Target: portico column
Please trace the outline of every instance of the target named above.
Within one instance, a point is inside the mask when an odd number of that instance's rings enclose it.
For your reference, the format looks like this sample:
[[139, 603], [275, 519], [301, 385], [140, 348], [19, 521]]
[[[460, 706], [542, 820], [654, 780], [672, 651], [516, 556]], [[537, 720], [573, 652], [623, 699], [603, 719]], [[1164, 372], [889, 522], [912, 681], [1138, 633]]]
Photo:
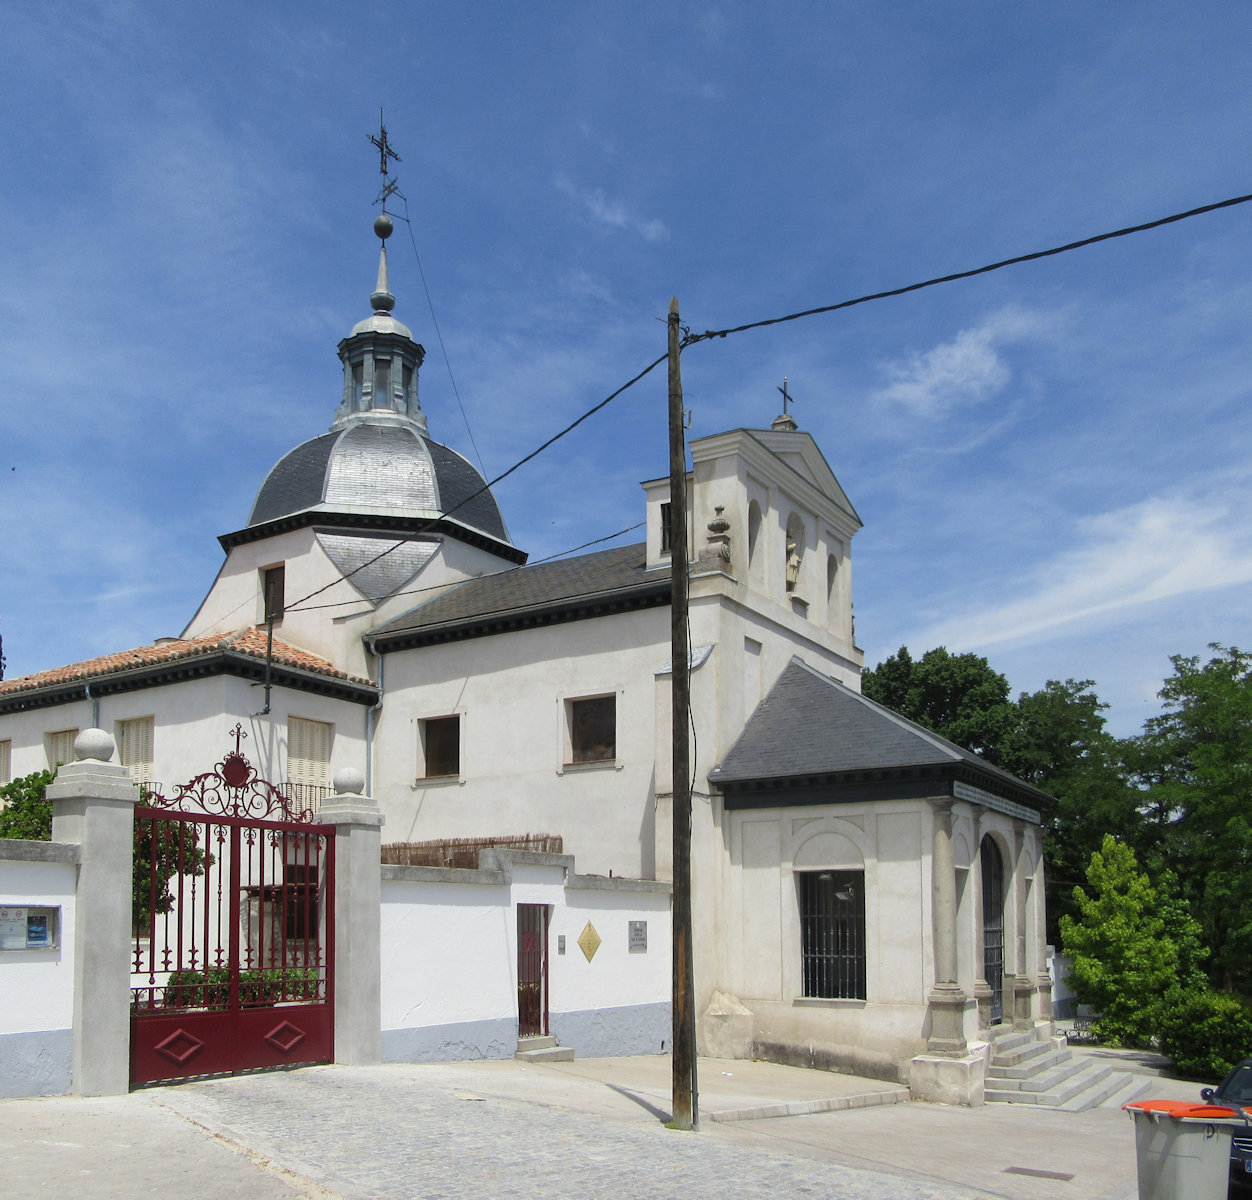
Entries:
[[81, 1096], [126, 1095], [130, 1082], [130, 937], [132, 925], [132, 861], [134, 849], [134, 809], [141, 796], [127, 768], [109, 761], [115, 752], [115, 740], [104, 730], [88, 729], [79, 734], [73, 746], [79, 761], [62, 766], [45, 794], [52, 804], [52, 838], [57, 842], [78, 844], [81, 853], [74, 910], [72, 1092]]
[[334, 911], [335, 917], [334, 1018], [335, 1062], [350, 1065], [376, 1065], [381, 1059], [381, 885], [380, 855], [382, 816], [375, 800], [363, 794], [364, 776], [352, 767], [336, 771], [333, 782], [336, 794], [318, 809], [317, 822], [336, 826]]
[[931, 1026], [927, 1045], [930, 1053], [964, 1055], [967, 1051], [963, 1025], [963, 1014], [966, 998], [957, 981], [956, 904], [955, 871], [951, 829], [953, 818], [952, 804], [946, 803], [936, 806], [933, 812], [932, 891], [933, 913], [933, 946], [935, 981], [929, 997]]
[[[1036, 938], [1035, 1021], [1050, 1024], [1053, 1018], [1052, 1001], [1052, 983], [1047, 960], [1047, 938], [1045, 868], [1043, 857], [1040, 852], [1033, 888]], [[1034, 832], [1036, 843], [1040, 837], [1039, 831]]]
[[1019, 1027], [1032, 1026], [1031, 999], [1033, 987], [1027, 955], [1027, 914], [1026, 910], [1028, 853], [1026, 841], [1026, 828], [1023, 822], [1014, 821], [1014, 849], [1012, 871], [1014, 906], [1014, 937], [1013, 1024]]

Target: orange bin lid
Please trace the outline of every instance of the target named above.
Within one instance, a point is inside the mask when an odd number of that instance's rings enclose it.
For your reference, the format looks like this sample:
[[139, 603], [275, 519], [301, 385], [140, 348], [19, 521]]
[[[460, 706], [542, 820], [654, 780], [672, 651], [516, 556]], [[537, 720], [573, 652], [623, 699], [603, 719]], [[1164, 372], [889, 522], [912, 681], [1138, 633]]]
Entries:
[[1238, 1110], [1226, 1106], [1161, 1099], [1150, 1099], [1130, 1102], [1122, 1107], [1127, 1110], [1135, 1109], [1169, 1116], [1178, 1119], [1216, 1120], [1234, 1118], [1242, 1115]]

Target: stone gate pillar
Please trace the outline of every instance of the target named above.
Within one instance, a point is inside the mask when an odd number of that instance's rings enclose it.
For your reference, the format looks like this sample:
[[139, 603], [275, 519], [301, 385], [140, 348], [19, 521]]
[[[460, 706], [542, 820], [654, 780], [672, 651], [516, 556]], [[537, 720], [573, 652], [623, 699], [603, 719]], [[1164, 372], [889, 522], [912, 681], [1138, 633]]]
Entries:
[[75, 912], [72, 1092], [83, 1097], [127, 1094], [130, 1082], [130, 966], [132, 917], [134, 810], [141, 796], [127, 769], [110, 761], [116, 748], [113, 737], [104, 730], [88, 729], [79, 734], [73, 746], [79, 761], [62, 766], [45, 792], [53, 807], [52, 840], [81, 847]]
[[375, 800], [363, 794], [363, 775], [351, 767], [334, 773], [335, 796], [321, 805], [316, 818], [319, 823], [336, 826], [335, 867], [335, 935], [334, 1006], [335, 1062], [350, 1065], [371, 1065], [381, 1060], [381, 881], [380, 856], [382, 816]]

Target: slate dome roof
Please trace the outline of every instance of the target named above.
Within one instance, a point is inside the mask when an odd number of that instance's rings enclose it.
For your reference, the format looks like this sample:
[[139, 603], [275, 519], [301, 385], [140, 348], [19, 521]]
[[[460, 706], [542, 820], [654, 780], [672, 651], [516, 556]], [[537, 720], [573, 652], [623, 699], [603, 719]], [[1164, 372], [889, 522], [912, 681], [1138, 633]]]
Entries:
[[422, 435], [411, 421], [363, 418], [296, 446], [272, 468], [257, 494], [248, 523], [249, 528], [314, 508], [329, 511], [385, 510], [420, 517], [450, 514], [450, 519], [508, 543], [509, 538], [496, 501], [489, 490], [483, 490], [485, 482], [478, 470], [457, 452]]

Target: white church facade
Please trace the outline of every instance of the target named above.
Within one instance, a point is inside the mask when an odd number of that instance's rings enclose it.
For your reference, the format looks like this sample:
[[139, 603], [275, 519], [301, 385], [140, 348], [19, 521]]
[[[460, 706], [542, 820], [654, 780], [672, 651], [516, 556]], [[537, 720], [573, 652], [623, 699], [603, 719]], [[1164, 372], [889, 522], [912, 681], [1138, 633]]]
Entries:
[[[608, 879], [635, 885], [632, 914], [657, 916], [671, 872], [668, 479], [643, 483], [644, 542], [531, 566], [511, 539], [494, 497], [470, 462], [430, 437], [417, 394], [423, 349], [393, 314], [384, 243], [371, 313], [339, 345], [344, 390], [328, 431], [292, 449], [263, 481], [245, 526], [222, 537], [224, 564], [181, 637], [0, 683], [0, 782], [68, 760], [80, 729], [107, 729], [137, 783], [172, 787], [207, 769], [237, 722], [259, 773], [316, 808], [340, 768], [358, 769], [384, 817], [384, 844], [552, 835], [577, 865], [584, 900]], [[764, 1058], [911, 1082], [920, 1096], [977, 1100], [992, 1027], [1009, 1023], [1046, 1041], [1051, 1017], [1043, 928], [1042, 793], [862, 697], [852, 618], [852, 541], [862, 523], [813, 439], [784, 414], [769, 429], [738, 429], [692, 441], [688, 488], [693, 767], [693, 887], [696, 1006], [701, 1053]], [[438, 997], [437, 975], [383, 964], [383, 1057], [513, 1053], [518, 1023]], [[667, 971], [631, 980], [625, 957], [615, 982], [570, 1007], [565, 1037], [577, 1053], [661, 1050], [669, 1014]], [[461, 936], [465, 956], [480, 955], [470, 923]], [[435, 1023], [404, 1024], [416, 1010], [440, 1013]]]

